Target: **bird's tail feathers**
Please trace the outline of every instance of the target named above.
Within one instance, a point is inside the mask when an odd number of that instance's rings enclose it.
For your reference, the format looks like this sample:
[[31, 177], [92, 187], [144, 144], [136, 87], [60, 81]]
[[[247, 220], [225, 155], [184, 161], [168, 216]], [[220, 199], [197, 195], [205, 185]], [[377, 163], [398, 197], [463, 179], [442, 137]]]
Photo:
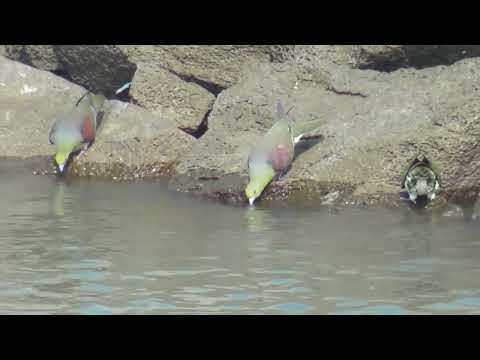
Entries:
[[131, 86], [132, 82], [128, 82], [125, 84], [117, 90], [116, 90], [115, 94], [118, 94], [124, 91]]
[[311, 120], [303, 121], [296, 121], [291, 123], [291, 127], [293, 132], [293, 136], [296, 138], [305, 134], [313, 132], [317, 130], [322, 126], [326, 124], [327, 120], [327, 115], [323, 115], [321, 116]]

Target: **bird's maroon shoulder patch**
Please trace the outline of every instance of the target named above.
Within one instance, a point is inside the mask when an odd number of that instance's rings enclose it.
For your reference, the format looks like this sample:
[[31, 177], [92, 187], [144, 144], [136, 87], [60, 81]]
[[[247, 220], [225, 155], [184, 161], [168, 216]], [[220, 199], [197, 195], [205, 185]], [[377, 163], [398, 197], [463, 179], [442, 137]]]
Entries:
[[270, 154], [269, 159], [272, 164], [273, 168], [278, 171], [280, 171], [286, 169], [289, 165], [291, 161], [291, 157], [289, 151], [289, 150], [285, 145], [281, 144], [278, 144]]
[[87, 116], [83, 119], [81, 133], [82, 133], [82, 137], [84, 141], [93, 141], [95, 136], [95, 131], [94, 127], [93, 122], [90, 117]]

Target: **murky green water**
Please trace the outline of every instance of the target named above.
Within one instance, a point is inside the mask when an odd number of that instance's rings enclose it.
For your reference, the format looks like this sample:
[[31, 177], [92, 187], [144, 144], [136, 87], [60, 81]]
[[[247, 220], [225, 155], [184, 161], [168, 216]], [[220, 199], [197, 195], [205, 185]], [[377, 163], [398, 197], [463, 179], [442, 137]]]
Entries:
[[66, 183], [47, 177], [3, 174], [0, 180], [0, 313], [149, 314], [220, 314], [225, 313], [262, 314], [351, 314], [480, 313], [480, 225], [446, 218], [437, 224], [426, 218], [410, 216], [405, 211], [385, 211], [349, 210], [335, 214], [323, 209], [285, 209], [239, 208], [198, 200], [170, 192], [158, 183], [115, 183], [83, 180]]

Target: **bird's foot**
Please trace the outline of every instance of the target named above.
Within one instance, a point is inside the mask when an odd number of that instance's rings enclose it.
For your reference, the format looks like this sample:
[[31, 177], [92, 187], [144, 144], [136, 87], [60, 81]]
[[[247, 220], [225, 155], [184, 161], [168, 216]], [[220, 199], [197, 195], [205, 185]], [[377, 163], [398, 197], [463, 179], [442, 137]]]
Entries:
[[285, 172], [281, 172], [278, 174], [277, 181], [281, 181], [286, 177], [286, 173], [288, 172], [283, 171]]
[[86, 144], [81, 148], [81, 150], [77, 157], [78, 158], [82, 157], [86, 152], [88, 148], [88, 146], [90, 145]]

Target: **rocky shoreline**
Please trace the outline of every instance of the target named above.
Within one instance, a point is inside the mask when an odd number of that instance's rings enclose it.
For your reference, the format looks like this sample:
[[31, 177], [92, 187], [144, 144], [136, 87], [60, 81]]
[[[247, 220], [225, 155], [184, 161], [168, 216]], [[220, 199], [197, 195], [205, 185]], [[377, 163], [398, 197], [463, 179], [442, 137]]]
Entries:
[[[293, 106], [292, 116], [299, 119], [323, 116], [327, 119], [318, 136], [305, 140], [298, 149], [292, 168], [282, 180], [273, 182], [262, 195], [262, 203], [315, 203], [334, 206], [406, 206], [398, 196], [403, 167], [412, 156], [420, 152], [435, 160], [441, 170], [444, 192], [439, 201], [470, 207], [478, 198], [480, 174], [480, 151], [477, 145], [480, 133], [480, 45], [472, 45], [230, 46], [88, 45], [0, 45], [0, 173], [10, 171], [16, 162], [38, 174], [53, 174], [54, 168], [49, 160], [54, 150], [48, 141], [48, 133], [56, 115], [73, 104], [87, 90], [106, 93], [108, 98], [102, 123], [95, 142], [88, 152], [74, 160], [69, 176], [105, 177], [120, 180], [168, 177], [170, 189], [239, 204], [246, 203], [243, 192], [248, 179], [246, 162], [250, 148], [271, 126], [276, 102], [280, 100], [288, 108]], [[115, 99], [114, 91], [128, 81], [133, 81], [129, 93]]]

